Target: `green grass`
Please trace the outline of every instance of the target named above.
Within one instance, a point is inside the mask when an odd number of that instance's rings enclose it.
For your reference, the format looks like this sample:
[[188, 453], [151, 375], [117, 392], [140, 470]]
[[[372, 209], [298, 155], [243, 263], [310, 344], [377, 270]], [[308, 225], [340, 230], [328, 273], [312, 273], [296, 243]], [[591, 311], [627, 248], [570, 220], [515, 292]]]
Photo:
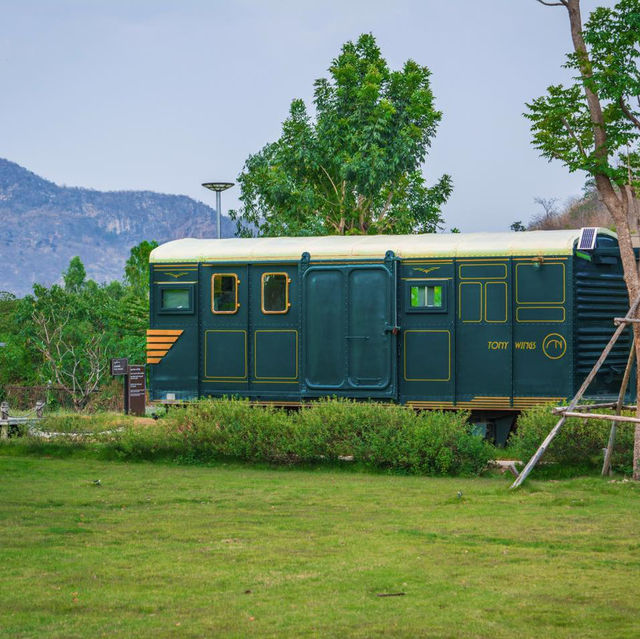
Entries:
[[[237, 465], [182, 467], [164, 464], [107, 462], [95, 459], [0, 456], [1, 495], [0, 500], [0, 636], [5, 637], [454, 637], [637, 637], [640, 620], [638, 576], [640, 572], [640, 486], [633, 483], [612, 483], [594, 478], [529, 483], [523, 491], [508, 492], [510, 477], [474, 479], [430, 478], [342, 472], [336, 469], [274, 470]], [[404, 592], [405, 596], [381, 598], [376, 594]]]

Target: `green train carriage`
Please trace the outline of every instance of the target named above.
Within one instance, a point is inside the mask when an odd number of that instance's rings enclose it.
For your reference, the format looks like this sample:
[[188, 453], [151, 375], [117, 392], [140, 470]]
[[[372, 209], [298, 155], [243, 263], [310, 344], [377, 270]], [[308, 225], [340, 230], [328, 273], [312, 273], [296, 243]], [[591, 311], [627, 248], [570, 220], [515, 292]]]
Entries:
[[[423, 409], [467, 409], [507, 424], [515, 412], [541, 402], [562, 402], [574, 394], [613, 332], [612, 317], [625, 315], [628, 305], [616, 235], [605, 229], [500, 233], [201, 240], [185, 238], [156, 247], [150, 256], [151, 323], [146, 342], [152, 401], [181, 402], [205, 396], [239, 396], [291, 406], [326, 395], [399, 402]], [[627, 334], [617, 344], [591, 388], [591, 398], [610, 398], [617, 394], [631, 339]]]

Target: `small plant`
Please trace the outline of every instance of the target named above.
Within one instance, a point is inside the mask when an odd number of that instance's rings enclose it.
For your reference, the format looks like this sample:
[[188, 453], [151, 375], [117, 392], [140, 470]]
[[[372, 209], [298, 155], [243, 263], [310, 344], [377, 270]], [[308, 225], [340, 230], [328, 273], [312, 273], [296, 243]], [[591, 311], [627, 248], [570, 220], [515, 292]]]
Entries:
[[[545, 453], [543, 461], [557, 463], [561, 466], [585, 469], [593, 469], [601, 466], [603, 461], [603, 449], [607, 444], [611, 425], [611, 421], [603, 420], [569, 418]], [[508, 449], [513, 455], [525, 461], [533, 455], [558, 420], [558, 416], [552, 413], [551, 405], [541, 405], [526, 410], [519, 417], [516, 431], [509, 440]], [[624, 424], [618, 427], [613, 457], [613, 469], [618, 472], [630, 473], [632, 469], [633, 428]]]

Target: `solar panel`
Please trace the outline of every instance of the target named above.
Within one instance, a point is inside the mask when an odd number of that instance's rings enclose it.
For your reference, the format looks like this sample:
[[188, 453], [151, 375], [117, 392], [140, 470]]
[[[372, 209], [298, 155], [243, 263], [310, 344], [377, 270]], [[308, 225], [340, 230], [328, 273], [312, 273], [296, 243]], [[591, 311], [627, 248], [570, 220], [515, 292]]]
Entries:
[[578, 243], [578, 250], [593, 250], [595, 247], [597, 236], [598, 227], [582, 227]]

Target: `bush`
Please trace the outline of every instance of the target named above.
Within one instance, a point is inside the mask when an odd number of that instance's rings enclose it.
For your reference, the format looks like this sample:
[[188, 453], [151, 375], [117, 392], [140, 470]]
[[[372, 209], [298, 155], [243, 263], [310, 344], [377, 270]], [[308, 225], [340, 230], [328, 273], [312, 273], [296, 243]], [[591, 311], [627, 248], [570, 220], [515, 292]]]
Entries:
[[[544, 454], [543, 461], [557, 463], [562, 466], [590, 469], [601, 468], [603, 460], [602, 449], [606, 447], [612, 422], [604, 420], [569, 418]], [[526, 461], [533, 455], [560, 417], [552, 413], [552, 405], [535, 406], [523, 412], [518, 419], [516, 432], [509, 438], [508, 449], [512, 455]], [[616, 439], [612, 461], [614, 471], [630, 473], [632, 469], [632, 460], [634, 429], [632, 424], [618, 424]]]
[[171, 458], [179, 461], [205, 462], [223, 458], [285, 464], [302, 463], [335, 462], [347, 456], [368, 467], [420, 474], [439, 475], [475, 474], [482, 471], [495, 452], [490, 444], [471, 433], [466, 413], [416, 412], [397, 405], [341, 400], [321, 400], [292, 413], [281, 409], [255, 407], [245, 400], [203, 400], [186, 408], [173, 410], [169, 417], [146, 427], [129, 427], [113, 442], [120, 456], [131, 459]]

